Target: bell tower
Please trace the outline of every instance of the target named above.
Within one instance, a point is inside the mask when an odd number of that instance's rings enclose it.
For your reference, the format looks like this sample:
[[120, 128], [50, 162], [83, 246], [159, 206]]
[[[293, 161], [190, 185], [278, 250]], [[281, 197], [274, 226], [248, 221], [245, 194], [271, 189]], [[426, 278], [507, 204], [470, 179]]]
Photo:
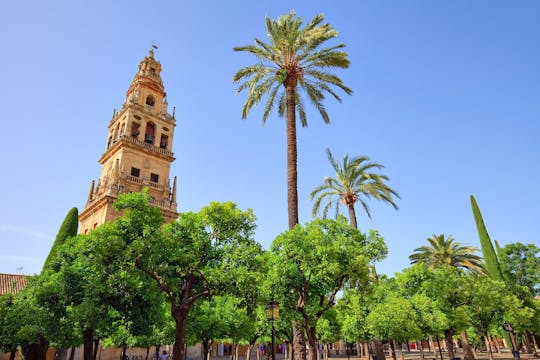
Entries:
[[152, 204], [160, 208], [166, 222], [173, 222], [177, 217], [177, 209], [176, 194], [177, 180], [175, 176], [171, 185], [169, 177], [171, 163], [175, 160], [172, 149], [175, 124], [174, 109], [172, 114], [168, 113], [166, 95], [161, 77], [161, 65], [154, 57], [154, 50], [150, 49], [149, 54], [140, 62], [138, 70], [126, 94], [126, 99], [119, 111], [115, 110], [109, 123], [105, 151], [99, 160], [101, 166], [101, 173], [97, 183], [92, 179], [86, 205], [79, 217], [81, 233], [85, 233], [106, 222], [114, 220], [119, 214], [111, 206], [120, 193], [141, 191], [143, 187], [148, 187]]

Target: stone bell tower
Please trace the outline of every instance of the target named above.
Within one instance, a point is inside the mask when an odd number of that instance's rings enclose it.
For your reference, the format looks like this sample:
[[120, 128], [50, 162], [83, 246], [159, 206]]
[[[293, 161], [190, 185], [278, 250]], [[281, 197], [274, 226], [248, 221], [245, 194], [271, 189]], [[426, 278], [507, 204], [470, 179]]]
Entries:
[[119, 111], [115, 110], [109, 124], [105, 151], [99, 160], [102, 167], [100, 176], [96, 184], [92, 179], [86, 205], [79, 217], [80, 224], [79, 231], [85, 233], [106, 222], [114, 220], [119, 214], [111, 206], [120, 193], [141, 191], [143, 187], [148, 187], [152, 198], [151, 203], [160, 208], [166, 222], [173, 222], [177, 217], [177, 204], [176, 199], [177, 183], [176, 176], [170, 184], [169, 174], [171, 163], [175, 160], [172, 149], [175, 124], [174, 109], [172, 115], [168, 113], [166, 95], [161, 77], [161, 64], [154, 59], [154, 52], [152, 48], [148, 55], [140, 62], [138, 71], [127, 92], [125, 101]]

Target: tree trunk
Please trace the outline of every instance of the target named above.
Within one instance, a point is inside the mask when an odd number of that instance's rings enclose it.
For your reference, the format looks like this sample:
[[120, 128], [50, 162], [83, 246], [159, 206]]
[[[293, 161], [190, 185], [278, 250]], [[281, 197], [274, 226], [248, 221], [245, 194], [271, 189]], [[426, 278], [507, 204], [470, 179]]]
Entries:
[[452, 329], [448, 329], [444, 331], [445, 336], [445, 340], [448, 354], [450, 360], [454, 359], [455, 355], [454, 352], [453, 339], [452, 337], [454, 333], [454, 330]]
[[381, 340], [373, 340], [373, 346], [375, 350], [376, 358], [378, 360], [386, 360], [383, 347], [383, 344]]
[[435, 346], [434, 345], [433, 338], [430, 334], [429, 338], [429, 342], [428, 340], [429, 346], [429, 350], [435, 354], [436, 352]]
[[48, 348], [49, 342], [44, 336], [40, 335], [37, 343], [30, 344], [23, 348], [24, 359], [29, 360], [46, 360], [46, 355]]
[[97, 355], [99, 347], [99, 343], [100, 341], [99, 337], [94, 340], [93, 358], [93, 360], [95, 360], [97, 359]]
[[307, 360], [306, 353], [305, 338], [303, 328], [295, 321], [293, 321], [293, 329], [294, 355], [293, 360]]
[[536, 336], [533, 334], [529, 332], [529, 333], [531, 336], [534, 351], [533, 354], [534, 357], [539, 357], [537, 350], [538, 348], [536, 340]]
[[500, 350], [498, 344], [493, 336], [488, 336], [489, 339], [492, 346], [492, 349], [498, 353], [499, 354], [500, 354]]
[[523, 336], [524, 341], [526, 349], [527, 354], [533, 354], [533, 349], [529, 335], [528, 331], [524, 331]]
[[67, 357], [68, 353], [68, 349], [63, 349], [63, 348], [61, 349], [57, 349], [55, 352], [55, 360], [65, 360]]
[[[287, 354], [287, 360], [294, 360], [294, 345], [289, 342], [287, 345], [288, 349]], [[294, 338], [293, 341], [294, 343]]]
[[252, 349], [254, 345], [253, 344], [249, 344], [248, 349], [247, 347], [246, 355], [245, 359], [247, 360], [251, 360], [251, 355]]
[[155, 360], [159, 360], [159, 353], [160, 345], [155, 345]]
[[74, 360], [74, 357], [76, 349], [73, 345], [71, 348], [69, 359], [70, 360]]
[[400, 356], [401, 360], [405, 360], [405, 358], [403, 349], [403, 345], [402, 343], [398, 343], [400, 352]]
[[234, 345], [235, 351], [234, 360], [238, 360], [239, 358], [239, 348], [238, 343], [235, 343]]
[[[259, 346], [260, 345], [256, 344], [256, 360], [260, 360], [260, 351]], [[292, 360], [291, 358], [290, 360]]]
[[393, 360], [397, 360], [396, 352], [394, 342], [395, 341], [391, 340], [389, 342], [390, 347], [391, 355], [393, 359]]
[[462, 331], [460, 335], [461, 336], [461, 340], [464, 352], [463, 360], [474, 360], [475, 358], [472, 347], [469, 342], [467, 333], [466, 331]]
[[93, 352], [93, 342], [94, 330], [95, 329], [91, 328], [83, 331], [83, 352], [84, 360], [92, 360]]
[[150, 351], [150, 347], [147, 347], [146, 350], [146, 355], [145, 360], [148, 360]]
[[209, 347], [209, 341], [205, 340], [203, 340], [202, 342], [201, 340], [202, 350], [201, 358], [204, 360], [208, 359]]
[[439, 351], [440, 359], [443, 360], [443, 356], [441, 348], [441, 344], [439, 339], [437, 336], [437, 346]]
[[369, 348], [369, 343], [364, 341], [363, 346], [364, 349], [363, 349], [365, 356], [367, 360], [371, 360], [370, 357], [371, 359]]
[[[296, 126], [296, 84], [292, 84], [286, 87], [286, 125], [287, 147], [287, 180], [288, 202], [288, 209], [289, 229], [291, 229], [299, 222], [298, 215], [298, 204], [297, 181], [297, 149]], [[304, 357], [300, 359], [305, 359], [305, 355]]]
[[488, 355], [489, 360], [493, 360], [494, 359], [490, 343], [490, 340], [486, 333], [484, 336], [484, 338], [485, 344], [487, 349]]
[[317, 346], [316, 332], [316, 328], [314, 327], [309, 327], [306, 332], [307, 334], [308, 341], [310, 353], [309, 356], [310, 356], [310, 360], [317, 360], [317, 355], [318, 351]]
[[417, 340], [417, 347], [420, 353], [420, 359], [424, 360], [424, 350], [422, 342], [422, 340]]
[[172, 310], [172, 314], [175, 321], [175, 341], [173, 347], [173, 351], [172, 360], [184, 360], [185, 342], [185, 336], [187, 319], [189, 311], [189, 306], [177, 306]]
[[10, 349], [10, 353], [9, 360], [15, 360], [15, 358], [17, 354], [17, 348], [15, 347]]

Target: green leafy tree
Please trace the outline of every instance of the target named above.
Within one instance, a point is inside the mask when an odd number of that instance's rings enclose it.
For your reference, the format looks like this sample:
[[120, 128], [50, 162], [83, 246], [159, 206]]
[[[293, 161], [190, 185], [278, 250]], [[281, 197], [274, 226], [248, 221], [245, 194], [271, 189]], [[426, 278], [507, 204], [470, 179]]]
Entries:
[[316, 220], [303, 226], [299, 225], [290, 230], [279, 235], [274, 241], [270, 249], [271, 257], [271, 268], [268, 280], [280, 294], [293, 293], [297, 299], [295, 304], [289, 304], [289, 311], [297, 311], [305, 329], [311, 353], [311, 358], [315, 359], [317, 344], [317, 324], [320, 318], [328, 311], [334, 307], [338, 292], [345, 288], [347, 284], [364, 283], [368, 281], [371, 260], [386, 253], [386, 247], [381, 237], [368, 237], [348, 225], [345, 217], [340, 217], [336, 220]]
[[[139, 337], [149, 335], [153, 325], [160, 321], [162, 311], [161, 304], [164, 300], [155, 283], [142, 274], [133, 265], [134, 261], [129, 252], [129, 246], [136, 238], [160, 229], [159, 225], [163, 222], [158, 208], [145, 212], [143, 207], [135, 208], [129, 213], [137, 219], [127, 226], [125, 216], [118, 218], [115, 222], [102, 225], [86, 235], [78, 235], [62, 245], [56, 253], [54, 263], [59, 265], [55, 273], [59, 287], [58, 296], [66, 313], [60, 315], [78, 336], [74, 338], [66, 337], [65, 341], [70, 341], [72, 346], [83, 344], [85, 360], [93, 359], [100, 339], [104, 339], [123, 347], [129, 345]], [[141, 194], [135, 193], [131, 198], [146, 199], [147, 193]], [[53, 301], [47, 301], [47, 308], [54, 310]]]
[[421, 334], [421, 330], [418, 325], [419, 319], [411, 301], [402, 297], [389, 295], [384, 300], [384, 301], [374, 306], [370, 311], [366, 319], [368, 327], [376, 338], [391, 340], [389, 341], [393, 350], [393, 356], [395, 360], [395, 350], [392, 341], [400, 343], [406, 342], [410, 339], [418, 339]]
[[[535, 297], [540, 294], [540, 258], [538, 255], [540, 252], [540, 248], [533, 244], [523, 244], [519, 242], [505, 245], [504, 247], [498, 247], [498, 255], [503, 275], [507, 283], [507, 287], [523, 302], [524, 306], [536, 312], [539, 310], [536, 304]], [[540, 334], [540, 322], [531, 321], [534, 317], [530, 320], [522, 321], [515, 326], [520, 327], [524, 330], [524, 338], [528, 353], [537, 354], [536, 347], [533, 345], [535, 340], [533, 334]]]
[[484, 223], [480, 210], [476, 201], [473, 195], [471, 195], [470, 198], [472, 209], [478, 232], [480, 240], [481, 247], [485, 263], [485, 267], [491, 277], [496, 280], [505, 281], [501, 270], [500, 264], [494, 249], [490, 238]]
[[465, 279], [466, 285], [464, 288], [469, 299], [467, 313], [470, 324], [481, 334], [485, 341], [488, 352], [489, 359], [493, 360], [493, 356], [489, 342], [489, 332], [494, 327], [500, 328], [500, 324], [504, 322], [506, 313], [506, 318], [526, 317], [530, 317], [534, 314], [529, 308], [524, 311], [521, 301], [509, 291], [503, 282], [494, 280], [488, 277], [484, 277], [470, 276]]
[[525, 244], [518, 242], [505, 245], [504, 247], [500, 248], [498, 253], [503, 274], [508, 283], [527, 287], [531, 295], [540, 295], [540, 247], [533, 244]]
[[433, 268], [446, 264], [458, 268], [466, 269], [472, 272], [481, 274], [485, 273], [482, 258], [474, 254], [479, 250], [471, 246], [467, 246], [453, 240], [456, 240], [452, 235], [446, 236], [443, 234], [437, 235], [433, 234], [428, 240], [429, 245], [422, 246], [415, 249], [413, 254], [409, 256], [412, 264], [419, 263], [425, 263], [428, 267]]
[[251, 211], [241, 211], [232, 203], [213, 203], [196, 213], [190, 212], [180, 214], [178, 220], [160, 229], [159, 224], [152, 224], [155, 212], [160, 210], [149, 205], [149, 193], [134, 194], [121, 194], [115, 206], [120, 210], [126, 210], [125, 215], [119, 223], [120, 228], [128, 240], [127, 258], [132, 260], [135, 267], [158, 287], [165, 297], [175, 323], [175, 341], [173, 347], [173, 360], [183, 359], [187, 319], [191, 309], [197, 300], [226, 292], [234, 292], [236, 282], [246, 273], [262, 250], [253, 240], [255, 217]]
[[[418, 264], [406, 269], [401, 273], [396, 274], [396, 283], [400, 296], [409, 299], [416, 314], [417, 324], [420, 330], [421, 338], [425, 339], [429, 336], [436, 334], [442, 333], [451, 325], [442, 305], [436, 297], [428, 295], [424, 290], [426, 286], [424, 282], [431, 281], [432, 274], [425, 264]], [[421, 357], [424, 358], [424, 352], [421, 342], [419, 342], [419, 348], [421, 352]]]
[[263, 125], [277, 102], [278, 113], [281, 117], [286, 116], [287, 155], [287, 179], [289, 226], [291, 228], [298, 223], [297, 162], [296, 116], [299, 115], [301, 126], [307, 126], [307, 118], [302, 94], [305, 93], [310, 102], [314, 105], [326, 123], [331, 121], [323, 102], [327, 94], [341, 101], [334, 88], [339, 88], [349, 95], [353, 91], [345, 86], [340, 78], [330, 72], [331, 68], [349, 68], [348, 54], [342, 51], [343, 44], [324, 47], [322, 46], [339, 34], [330, 24], [326, 23], [322, 14], [316, 16], [302, 28], [303, 21], [292, 11], [274, 20], [267, 17], [265, 21], [269, 42], [265, 42], [256, 38], [254, 45], [235, 47], [235, 51], [247, 52], [256, 56], [259, 61], [255, 64], [240, 69], [233, 77], [233, 83], [240, 83], [236, 94], [246, 90], [248, 95], [242, 111], [242, 118], [246, 119], [252, 107], [260, 102], [264, 96], [268, 96], [263, 115]]
[[9, 309], [8, 315], [7, 331], [11, 332], [11, 336], [7, 336], [13, 343], [10, 345], [20, 346], [22, 354], [25, 359], [45, 360], [46, 355], [49, 345], [48, 339], [56, 324], [54, 316], [46, 311], [40, 304], [39, 300], [42, 282], [42, 278], [38, 276], [30, 277], [26, 286], [19, 292], [9, 300], [7, 304]]
[[310, 197], [314, 201], [312, 211], [314, 217], [320, 211], [322, 203], [326, 201], [326, 205], [322, 209], [322, 217], [326, 219], [328, 210], [333, 206], [337, 217], [339, 214], [339, 205], [341, 204], [347, 207], [351, 226], [357, 229], [357, 222], [355, 210], [355, 205], [358, 201], [362, 206], [369, 218], [371, 218], [371, 213], [367, 201], [369, 199], [375, 199], [388, 203], [397, 209], [394, 198], [399, 198], [399, 194], [387, 185], [388, 177], [384, 175], [372, 172], [375, 169], [384, 169], [383, 165], [369, 161], [369, 157], [359, 156], [349, 158], [347, 153], [341, 162], [334, 158], [330, 149], [326, 149], [327, 157], [335, 172], [335, 177], [325, 177], [322, 184], [318, 186], [311, 192]]
[[17, 352], [18, 341], [15, 335], [18, 326], [17, 321], [17, 317], [13, 308], [14, 296], [13, 294], [6, 294], [0, 297], [0, 352], [10, 352], [10, 360], [14, 359]]
[[62, 223], [50, 251], [44, 263], [43, 268], [43, 272], [49, 269], [53, 270], [54, 266], [51, 262], [59, 248], [68, 238], [73, 237], [77, 235], [78, 227], [78, 209], [74, 207], [70, 209]]
[[[465, 329], [467, 322], [467, 305], [469, 300], [465, 293], [464, 273], [457, 268], [444, 264], [438, 267], [431, 269], [422, 263], [418, 263], [407, 269], [403, 273], [407, 279], [401, 286], [403, 292], [410, 294], [420, 294], [425, 296], [435, 303], [437, 311], [443, 314], [446, 318], [446, 326], [443, 330], [450, 359], [454, 358], [454, 353], [453, 336], [456, 332]], [[433, 330], [437, 329], [436, 325]]]

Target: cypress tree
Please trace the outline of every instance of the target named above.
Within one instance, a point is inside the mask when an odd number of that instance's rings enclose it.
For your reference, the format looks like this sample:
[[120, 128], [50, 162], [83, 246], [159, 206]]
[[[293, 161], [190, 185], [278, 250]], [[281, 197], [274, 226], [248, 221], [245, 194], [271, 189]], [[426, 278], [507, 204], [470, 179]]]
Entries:
[[485, 225], [481, 214], [479, 208], [473, 195], [470, 196], [473, 213], [477, 228], [480, 240], [481, 247], [483, 255], [486, 268], [490, 275], [490, 277], [496, 280], [504, 281], [504, 280], [499, 262]]
[[47, 257], [44, 264], [42, 271], [48, 270], [53, 266], [52, 263], [55, 254], [60, 246], [69, 238], [77, 235], [78, 227], [78, 209], [74, 207], [70, 209], [60, 227], [55, 240]]

